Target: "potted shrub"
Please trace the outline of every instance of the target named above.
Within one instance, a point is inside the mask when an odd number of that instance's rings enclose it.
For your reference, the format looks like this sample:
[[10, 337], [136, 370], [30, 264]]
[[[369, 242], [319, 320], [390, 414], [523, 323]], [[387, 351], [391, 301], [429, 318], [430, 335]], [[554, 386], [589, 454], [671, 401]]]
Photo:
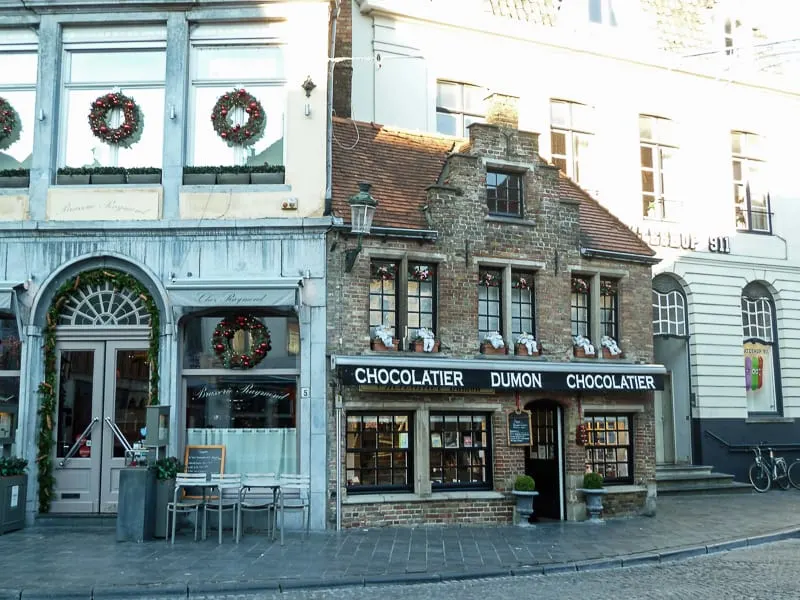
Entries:
[[253, 184], [283, 184], [285, 181], [285, 167], [282, 165], [270, 165], [265, 163], [264, 165], [256, 165], [251, 167], [250, 176], [250, 182]]
[[523, 334], [518, 337], [515, 344], [515, 354], [521, 356], [539, 356], [541, 353], [541, 345], [535, 339], [533, 335], [523, 332]]
[[487, 335], [482, 342], [480, 348], [480, 352], [484, 354], [503, 355], [507, 354], [507, 349], [502, 336], [499, 332], [495, 331]]
[[527, 525], [534, 512], [534, 500], [538, 493], [535, 489], [535, 481], [530, 475], [518, 475], [515, 480], [512, 493], [516, 498], [517, 525], [522, 526]]
[[439, 352], [440, 344], [439, 340], [436, 339], [433, 331], [428, 328], [419, 328], [410, 348], [415, 352]]
[[7, 169], [3, 170], [0, 170], [0, 188], [25, 188], [29, 187], [30, 177], [30, 173], [29, 169]]
[[377, 351], [397, 351], [399, 346], [399, 339], [394, 337], [391, 332], [391, 328], [386, 325], [378, 325], [375, 329], [374, 336], [371, 341], [371, 349]]
[[150, 167], [133, 167], [127, 169], [127, 183], [132, 184], [160, 184], [162, 177], [162, 171], [160, 168]]
[[597, 358], [596, 350], [589, 339], [579, 335], [573, 337], [573, 355], [577, 358]]
[[0, 457], [0, 534], [24, 528], [25, 522], [25, 513], [27, 482], [26, 468], [28, 463], [26, 459], [15, 457]]
[[57, 170], [56, 181], [56, 185], [88, 185], [90, 182], [90, 171], [85, 167], [62, 167]]
[[97, 167], [89, 169], [91, 176], [91, 183], [98, 185], [117, 185], [125, 183], [125, 176], [126, 170], [122, 167]]
[[218, 170], [216, 179], [218, 184], [229, 185], [246, 185], [250, 183], [250, 171], [248, 167], [244, 166], [221, 166]]
[[624, 354], [619, 347], [616, 341], [611, 336], [602, 336], [601, 341], [602, 355], [604, 359], [616, 359], [623, 358]]
[[178, 458], [174, 457], [159, 458], [153, 465], [152, 468], [156, 475], [155, 516], [154, 536], [159, 537], [166, 537], [167, 525], [167, 503], [173, 499], [175, 481], [177, 473], [181, 470], [182, 465]]
[[183, 185], [211, 185], [215, 184], [219, 167], [209, 166], [187, 166], [183, 168]]
[[602, 500], [602, 496], [607, 494], [607, 490], [603, 486], [603, 477], [599, 473], [593, 472], [589, 472], [584, 475], [583, 483], [583, 487], [578, 489], [584, 496], [587, 513], [591, 521], [600, 521], [600, 516], [603, 509]]

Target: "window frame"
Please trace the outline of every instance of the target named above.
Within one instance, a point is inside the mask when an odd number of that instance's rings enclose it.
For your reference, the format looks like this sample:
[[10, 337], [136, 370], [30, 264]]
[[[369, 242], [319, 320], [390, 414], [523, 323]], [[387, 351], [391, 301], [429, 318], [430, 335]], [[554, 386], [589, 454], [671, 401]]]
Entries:
[[605, 277], [600, 277], [600, 295], [599, 314], [600, 336], [608, 336], [619, 343], [619, 285], [617, 280]]
[[[747, 411], [751, 415], [783, 415], [783, 405], [779, 345], [776, 308], [772, 294], [761, 284], [757, 282], [751, 282], [742, 290], [741, 297], [742, 331], [742, 344], [757, 343], [770, 347], [772, 362], [772, 370], [775, 410], [767, 410]], [[767, 326], [758, 322], [766, 317], [770, 318], [769, 331], [765, 331]], [[769, 337], [751, 334], [768, 333]], [[755, 308], [753, 312], [748, 311], [750, 307]], [[747, 310], [747, 320], [745, 316]]]
[[[571, 279], [570, 304], [570, 313], [571, 333], [572, 337], [580, 335], [591, 340], [593, 336], [592, 327], [592, 296], [593, 278], [578, 274], [572, 274]], [[586, 285], [586, 291], [579, 290], [580, 285], [576, 281], [583, 281]], [[580, 312], [585, 312], [585, 319], [580, 318]], [[585, 326], [585, 332], [581, 333], [581, 323]], [[580, 304], [581, 297], [585, 300], [585, 305]]]
[[[664, 137], [662, 132], [664, 128], [673, 128], [676, 124], [670, 119], [653, 115], [639, 114], [639, 120], [640, 174], [641, 178], [642, 214], [645, 220], [673, 222], [680, 219], [682, 202], [672, 199], [671, 193], [665, 193], [665, 188], [673, 189], [664, 183], [665, 177], [664, 160], [665, 154], [672, 153], [673, 162], [679, 147]], [[642, 135], [642, 124], [643, 120], [649, 121], [651, 134], [649, 138]], [[642, 156], [645, 148], [651, 153], [652, 166], [645, 166]], [[651, 173], [653, 187], [652, 191], [645, 190], [645, 173]], [[651, 203], [656, 214], [650, 215], [650, 207]], [[645, 196], [649, 198], [647, 207], [644, 204]], [[674, 183], [674, 174], [670, 183]]]
[[[450, 115], [456, 115], [456, 131], [462, 131], [460, 136], [457, 132], [454, 137], [460, 137], [469, 138], [469, 132], [465, 123], [465, 117], [471, 118], [473, 122], [485, 122], [486, 114], [485, 105], [484, 111], [480, 113], [466, 110], [465, 95], [466, 88], [473, 88], [478, 91], [483, 90], [484, 94], [488, 95], [488, 90], [480, 86], [464, 82], [442, 79], [436, 81], [435, 105], [436, 132], [443, 135], [452, 135], [440, 131], [438, 125], [438, 118], [439, 114]], [[439, 85], [451, 86], [455, 86], [459, 89], [460, 107], [448, 107], [439, 103]]]
[[[735, 223], [737, 231], [764, 235], [772, 235], [773, 231], [771, 204], [770, 192], [765, 184], [763, 209], [754, 209], [750, 175], [751, 169], [758, 166], [764, 180], [767, 163], [762, 154], [750, 151], [751, 139], [757, 139], [759, 144], [764, 144], [763, 136], [742, 130], [731, 130], [731, 146], [732, 176], [734, 191], [734, 207]], [[766, 219], [766, 228], [753, 228], [753, 218], [756, 213]], [[740, 149], [737, 153], [734, 149], [734, 136], [740, 136]], [[737, 190], [740, 186], [743, 190], [744, 202], [739, 204]], [[740, 178], [736, 179], [736, 166], [739, 162]]]
[[[504, 308], [505, 308], [503, 283], [505, 274], [503, 269], [499, 267], [493, 267], [487, 266], [479, 270], [478, 292], [477, 296], [478, 302], [477, 321], [478, 345], [485, 339], [487, 335], [496, 331], [502, 335], [505, 340], [505, 329]], [[495, 329], [489, 328], [485, 330], [481, 329], [481, 318], [487, 319], [487, 328], [490, 320], [496, 318], [499, 324], [499, 328]], [[487, 312], [481, 313], [481, 303], [485, 303], [488, 311], [489, 304], [498, 304], [498, 315], [492, 315]], [[489, 289], [497, 289], [498, 293], [497, 300], [490, 298]], [[486, 298], [482, 298], [482, 289], [485, 289]], [[491, 275], [493, 279], [488, 279], [486, 275]], [[492, 285], [493, 281], [497, 284]]]
[[[608, 413], [588, 411], [583, 417], [583, 422], [587, 427], [588, 438], [584, 451], [584, 461], [587, 470], [600, 473], [604, 479], [604, 485], [629, 485], [634, 483], [635, 453], [635, 413]], [[627, 464], [628, 475], [623, 477], [607, 477], [609, 464]], [[627, 452], [627, 460], [619, 460], [617, 452], [617, 451], [624, 448]], [[606, 450], [614, 449], [616, 456], [612, 462], [608, 460]], [[627, 434], [627, 444], [619, 443], [620, 432]], [[627, 419], [627, 428], [620, 429], [618, 424], [622, 418]], [[600, 422], [597, 420], [602, 420], [603, 428], [589, 427]], [[609, 436], [613, 432], [615, 440], [613, 444], [608, 443]], [[615, 424], [614, 429], [608, 429], [608, 422], [612, 420]], [[596, 458], [598, 450], [603, 452], [603, 459]], [[602, 471], [596, 469], [600, 465], [604, 466]], [[599, 441], [601, 431], [603, 442]], [[594, 455], [590, 459], [590, 452]]]
[[[513, 339], [525, 333], [532, 335], [538, 341], [536, 334], [537, 325], [536, 318], [536, 313], [535, 274], [531, 272], [527, 272], [511, 268], [511, 293], [508, 304], [510, 313], [511, 325], [510, 333]], [[530, 304], [530, 331], [521, 326], [519, 331], [515, 329], [514, 325], [515, 319], [521, 323], [524, 318], [521, 314], [522, 308], [525, 304]], [[524, 292], [528, 292], [529, 298], [526, 303], [521, 297]], [[515, 290], [520, 296], [520, 300], [515, 299]], [[524, 280], [526, 287], [522, 287], [521, 280]], [[518, 317], [516, 307], [519, 306], [519, 315]]]
[[[387, 325], [385, 315], [392, 313], [384, 307], [384, 297], [394, 297], [394, 318], [393, 323], [389, 323], [393, 330], [393, 337], [398, 337], [400, 326], [399, 318], [400, 310], [398, 299], [400, 284], [398, 276], [399, 272], [398, 262], [390, 259], [371, 259], [370, 264], [370, 275], [368, 291], [368, 321], [371, 339], [375, 336], [374, 329], [380, 325]], [[372, 309], [372, 297], [380, 297], [382, 306], [378, 309]], [[390, 294], [386, 292], [386, 281], [394, 281], [394, 290]], [[373, 293], [372, 287], [375, 282], [380, 282], [381, 290], [379, 294]], [[380, 323], [373, 324], [373, 313], [380, 313], [381, 319]], [[381, 269], [387, 269], [386, 278], [381, 275]]]
[[[488, 491], [493, 489], [492, 452], [493, 443], [492, 432], [492, 413], [481, 411], [459, 412], [449, 411], [431, 410], [428, 417], [429, 428], [428, 443], [429, 470], [428, 475], [433, 493], [457, 490], [477, 490]], [[485, 476], [482, 482], [435, 482], [433, 472], [435, 467], [433, 459], [433, 451], [440, 451], [442, 456], [438, 466], [442, 471], [442, 479], [444, 479], [445, 457], [447, 450], [455, 451], [457, 457], [460, 452], [470, 452], [470, 454], [484, 452], [484, 462], [482, 466]], [[448, 448], [444, 436], [446, 432], [444, 425], [447, 417], [456, 417], [456, 430], [459, 446]], [[482, 446], [474, 446], [475, 434], [483, 430], [475, 429], [475, 421], [476, 417], [484, 418], [486, 425], [486, 444]], [[442, 426], [440, 446], [435, 448], [433, 442], [435, 432], [433, 424], [434, 417], [442, 417]], [[468, 450], [462, 446], [463, 438], [462, 432], [471, 432], [473, 444]], [[472, 426], [470, 430], [462, 430], [460, 426], [462, 417], [468, 417]], [[469, 468], [475, 469], [474, 463], [471, 462]], [[458, 464], [455, 468], [458, 477]]]
[[[348, 495], [366, 494], [380, 492], [403, 493], [413, 493], [415, 484], [415, 473], [414, 450], [416, 441], [415, 436], [415, 425], [416, 413], [412, 410], [400, 410], [394, 411], [365, 409], [348, 411], [345, 417], [344, 463], [346, 491]], [[381, 452], [378, 439], [381, 416], [402, 417], [407, 417], [408, 430], [404, 432], [407, 436], [407, 448], [393, 447], [388, 452], [393, 455], [398, 452], [404, 452], [406, 456], [405, 466], [406, 476], [406, 485], [392, 484], [352, 485], [348, 483], [347, 470], [361, 471], [362, 469], [350, 469], [347, 464], [348, 454], [375, 454], [375, 467], [369, 470], [376, 472], [376, 481], [378, 472], [384, 470], [377, 467], [377, 455]], [[365, 417], [373, 417], [377, 417], [376, 442], [375, 450], [351, 448], [348, 441], [349, 435], [348, 423], [351, 417], [359, 417], [362, 428], [358, 431], [363, 431], [363, 425]], [[389, 468], [394, 482], [394, 468], [393, 463]], [[402, 432], [393, 429], [392, 436]], [[393, 424], [397, 423], [393, 419]]]
[[[525, 217], [524, 203], [525, 189], [523, 173], [496, 168], [489, 167], [486, 171], [486, 183], [485, 187], [486, 203], [489, 215], [517, 219], [521, 219]], [[506, 209], [513, 201], [516, 201], [518, 209], [515, 213], [509, 210], [503, 211], [499, 211], [499, 202], [506, 202]], [[511, 187], [507, 183], [512, 181], [517, 181], [516, 192], [516, 200], [511, 199], [510, 194]], [[496, 177], [503, 176], [507, 178], [505, 184], [501, 183], [490, 184], [490, 177]], [[504, 199], [499, 197], [498, 191], [502, 189], [506, 189], [506, 195]], [[495, 199], [489, 199], [490, 190], [495, 190]], [[495, 202], [494, 210], [490, 203]]]
[[[405, 303], [406, 307], [405, 314], [406, 319], [405, 324], [409, 331], [409, 343], [416, 335], [411, 333], [420, 328], [427, 327], [422, 322], [422, 315], [430, 315], [431, 324], [429, 328], [435, 333], [437, 331], [438, 287], [438, 265], [434, 263], [415, 260], [407, 260], [407, 278], [404, 286], [405, 292]], [[422, 285], [418, 285], [418, 293], [413, 296], [409, 288], [412, 281], [416, 281], [420, 284], [427, 282], [414, 276], [415, 268], [420, 268], [427, 269], [430, 274], [431, 294], [432, 305], [430, 311], [424, 311], [422, 308], [422, 302], [427, 296], [422, 295]], [[412, 312], [418, 315], [420, 326], [412, 328], [410, 324]], [[410, 307], [412, 298], [417, 299], [419, 304], [419, 310], [412, 311]]]
[[[2, 43], [0, 46], [0, 56], [19, 55], [31, 55], [36, 58], [37, 69], [36, 76], [33, 82], [23, 83], [18, 82], [8, 83], [4, 83], [0, 82], [0, 97], [4, 97], [8, 100], [8, 93], [17, 94], [15, 93], [32, 94], [32, 105], [36, 104], [37, 96], [39, 61], [38, 44], [34, 43], [10, 44]], [[31, 137], [33, 133], [35, 120], [33, 119], [28, 122], [23, 120], [23, 115], [19, 114], [22, 127], [19, 139], [14, 145], [22, 142], [23, 138], [27, 139], [26, 133]], [[33, 152], [33, 139], [31, 138], [31, 151], [27, 158], [32, 160]], [[25, 161], [16, 161], [9, 153], [7, 156], [21, 164]], [[24, 167], [10, 166], [6, 167], [1, 168], [26, 168]], [[13, 147], [13, 146], [3, 151], [8, 154]], [[16, 107], [18, 114], [20, 109]]]
[[[550, 99], [550, 115], [551, 129], [550, 133], [551, 153], [551, 163], [559, 168], [561, 172], [572, 179], [581, 186], [586, 187], [585, 174], [582, 182], [580, 164], [582, 159], [578, 149], [578, 141], [582, 138], [587, 139], [590, 147], [594, 138], [594, 133], [585, 128], [580, 127], [575, 122], [573, 112], [576, 105], [588, 110], [592, 110], [591, 106], [582, 103], [558, 99]], [[568, 107], [569, 117], [569, 122], [566, 126], [554, 124], [553, 113], [553, 107], [556, 104]], [[565, 154], [555, 154], [554, 135], [563, 135]], [[565, 168], [561, 168], [559, 161], [563, 162]], [[587, 159], [584, 155], [583, 160]]]

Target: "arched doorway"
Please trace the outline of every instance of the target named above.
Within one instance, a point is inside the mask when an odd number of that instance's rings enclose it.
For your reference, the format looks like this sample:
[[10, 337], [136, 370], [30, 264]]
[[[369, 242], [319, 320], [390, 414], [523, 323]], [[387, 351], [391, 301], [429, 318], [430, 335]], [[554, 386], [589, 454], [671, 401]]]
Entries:
[[64, 284], [56, 293], [47, 314], [48, 326], [55, 321], [54, 355], [49, 355], [45, 337], [45, 363], [48, 370], [48, 355], [53, 357], [55, 391], [52, 431], [53, 447], [51, 456], [53, 481], [50, 511], [56, 513], [113, 513], [117, 511], [119, 474], [125, 463], [125, 440], [131, 445], [142, 440], [152, 383], [149, 353], [154, 307], [148, 292], [130, 275], [111, 269], [81, 272]]
[[539, 495], [536, 500], [535, 509], [535, 518], [541, 518], [563, 520], [565, 516], [563, 411], [558, 402], [547, 400], [538, 400], [525, 405], [531, 413], [531, 446], [525, 449], [525, 472], [534, 478]]

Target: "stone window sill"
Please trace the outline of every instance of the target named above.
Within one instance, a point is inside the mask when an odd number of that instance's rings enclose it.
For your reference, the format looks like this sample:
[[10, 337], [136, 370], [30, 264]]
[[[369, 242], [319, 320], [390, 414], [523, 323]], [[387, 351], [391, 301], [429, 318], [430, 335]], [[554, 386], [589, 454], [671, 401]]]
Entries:
[[528, 227], [536, 227], [536, 222], [522, 217], [507, 217], [495, 215], [489, 215], [483, 218], [485, 222], [487, 222], [521, 226]]
[[640, 493], [647, 493], [647, 487], [639, 485], [611, 485], [609, 484], [606, 488], [609, 495], [617, 494]]
[[501, 500], [506, 498], [505, 494], [494, 491], [453, 491], [449, 492], [434, 492], [429, 496], [422, 496], [412, 493], [390, 493], [382, 494], [378, 493], [368, 494], [355, 494], [346, 496], [342, 498], [342, 503], [346, 505], [385, 503], [395, 503], [430, 502], [453, 500]]
[[291, 191], [292, 187], [288, 184], [214, 184], [210, 185], [182, 184], [180, 187], [180, 192], [185, 193], [224, 193], [261, 192], [278, 192]]

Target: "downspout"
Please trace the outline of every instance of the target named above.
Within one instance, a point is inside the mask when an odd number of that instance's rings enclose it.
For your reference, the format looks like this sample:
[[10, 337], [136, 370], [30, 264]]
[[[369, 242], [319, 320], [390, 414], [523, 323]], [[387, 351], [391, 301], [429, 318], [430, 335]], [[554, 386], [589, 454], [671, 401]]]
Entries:
[[335, 7], [331, 17], [331, 35], [329, 51], [328, 68], [327, 95], [327, 100], [326, 117], [327, 121], [326, 158], [326, 187], [324, 209], [323, 216], [328, 216], [332, 214], [332, 153], [333, 137], [332, 124], [333, 102], [333, 83], [335, 62], [334, 58], [335, 54], [337, 27], [337, 23], [341, 5], [341, 0], [335, 0]]

